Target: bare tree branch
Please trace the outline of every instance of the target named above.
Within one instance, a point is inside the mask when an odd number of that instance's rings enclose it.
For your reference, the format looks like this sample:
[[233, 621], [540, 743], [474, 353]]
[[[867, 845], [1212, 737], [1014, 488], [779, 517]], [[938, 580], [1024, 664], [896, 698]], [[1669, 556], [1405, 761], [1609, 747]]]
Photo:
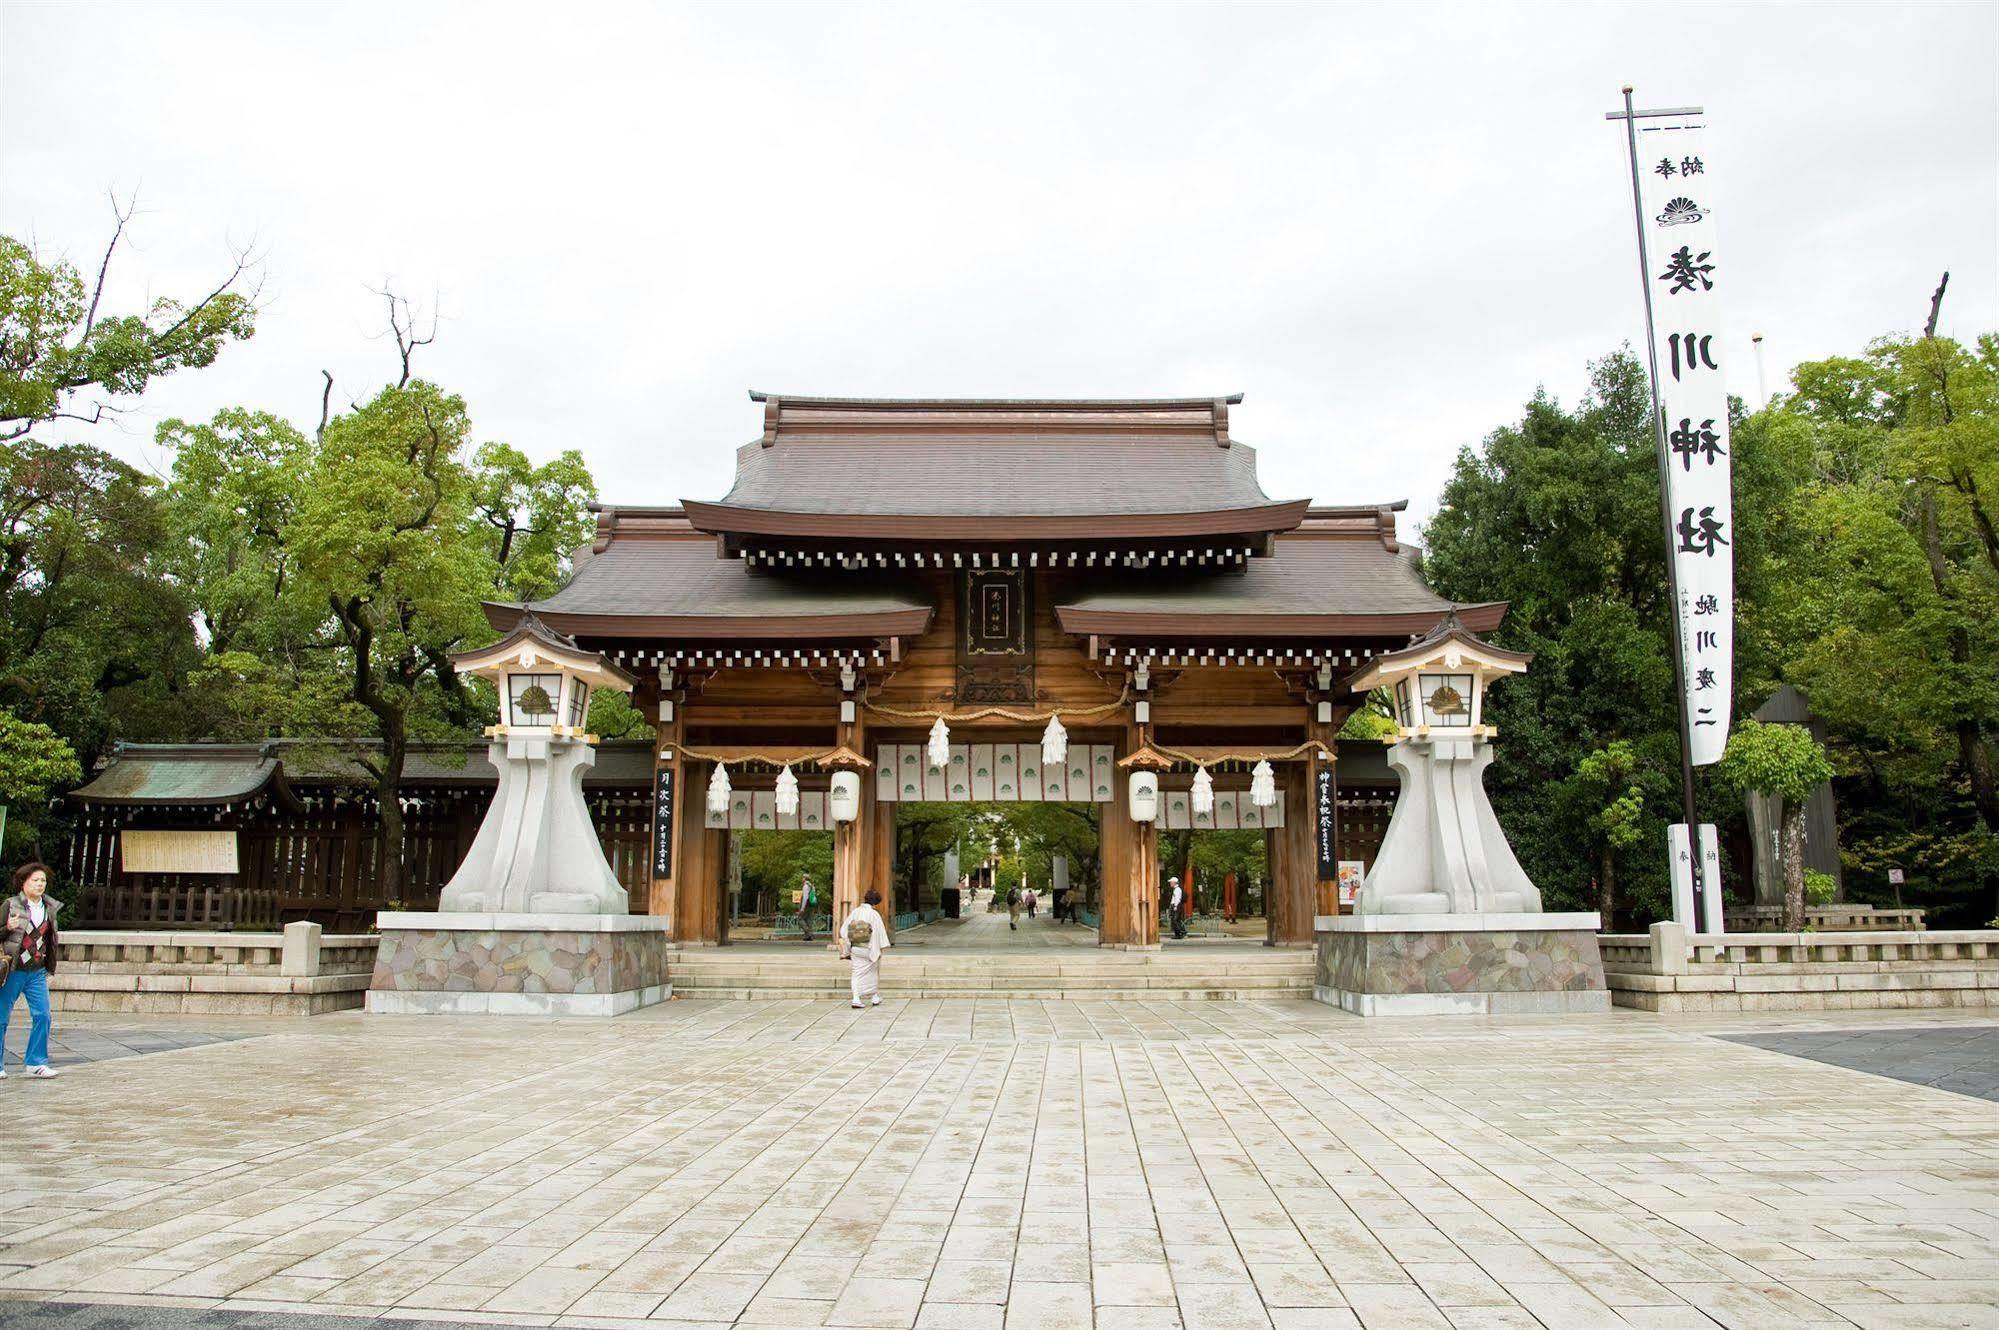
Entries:
[[369, 288], [372, 292], [385, 300], [388, 312], [389, 330], [395, 341], [400, 365], [400, 376], [395, 387], [406, 387], [412, 376], [412, 360], [417, 349], [435, 343], [439, 321], [434, 296], [426, 330], [423, 310], [395, 292], [392, 283], [385, 282], [382, 288]]
[[120, 206], [113, 190], [110, 197], [116, 223], [113, 235], [107, 245], [93, 289], [81, 340], [87, 340], [93, 329], [110, 262], [124, 230], [136, 209], [137, 197], [136, 192], [124, 207]]
[[1926, 339], [1934, 339], [1940, 313], [1940, 308], [1949, 277], [1947, 270], [1932, 296], [1931, 308], [1924, 335]]
[[322, 396], [322, 412], [315, 439], [323, 439], [330, 417], [330, 399], [334, 384], [334, 378], [329, 371], [322, 369], [324, 385]]

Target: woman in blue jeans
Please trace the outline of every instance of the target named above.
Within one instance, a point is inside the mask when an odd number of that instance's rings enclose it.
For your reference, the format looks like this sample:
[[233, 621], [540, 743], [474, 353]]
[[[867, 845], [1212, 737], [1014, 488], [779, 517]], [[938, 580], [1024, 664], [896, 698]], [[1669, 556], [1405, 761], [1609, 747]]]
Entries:
[[26, 996], [32, 1024], [24, 1058], [28, 1075], [44, 1079], [60, 1074], [47, 1063], [52, 1021], [47, 978], [55, 969], [58, 945], [56, 917], [60, 905], [45, 896], [51, 870], [43, 863], [31, 862], [17, 869], [13, 876], [14, 892], [4, 905], [4, 931], [0, 931], [0, 951], [10, 965], [4, 983], [0, 983], [0, 1078], [4, 1078], [4, 1041], [7, 1026], [17, 999]]

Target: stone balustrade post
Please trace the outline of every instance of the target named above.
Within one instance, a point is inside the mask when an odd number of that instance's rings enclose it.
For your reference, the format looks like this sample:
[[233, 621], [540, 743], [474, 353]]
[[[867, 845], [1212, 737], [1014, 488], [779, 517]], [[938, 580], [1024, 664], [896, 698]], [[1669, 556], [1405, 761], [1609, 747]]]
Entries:
[[1650, 973], [1657, 975], [1683, 975], [1689, 972], [1688, 932], [1683, 924], [1670, 921], [1654, 922], [1650, 928]]
[[323, 928], [317, 922], [297, 921], [286, 925], [283, 930], [280, 974], [287, 977], [312, 977], [321, 974]]

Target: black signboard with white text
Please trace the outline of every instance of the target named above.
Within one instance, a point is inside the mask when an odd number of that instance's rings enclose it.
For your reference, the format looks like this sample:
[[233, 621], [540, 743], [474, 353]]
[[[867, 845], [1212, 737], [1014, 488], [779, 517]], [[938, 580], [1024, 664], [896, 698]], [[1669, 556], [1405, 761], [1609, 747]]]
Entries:
[[1334, 768], [1329, 764], [1316, 765], [1313, 795], [1315, 817], [1314, 821], [1318, 880], [1326, 881], [1338, 880], [1336, 822], [1337, 797]]
[[673, 771], [670, 767], [656, 770], [655, 808], [653, 818], [654, 843], [653, 876], [658, 879], [672, 877], [673, 818], [674, 806]]

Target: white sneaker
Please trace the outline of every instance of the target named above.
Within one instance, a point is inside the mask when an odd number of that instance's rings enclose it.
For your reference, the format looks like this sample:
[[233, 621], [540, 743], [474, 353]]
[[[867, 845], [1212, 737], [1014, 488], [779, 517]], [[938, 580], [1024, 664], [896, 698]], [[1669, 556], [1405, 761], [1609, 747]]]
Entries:
[[871, 1005], [877, 1007], [881, 1005], [881, 999], [877, 994], [872, 1000]]
[[857, 1001], [851, 1003], [851, 1008], [858, 1010], [863, 1008], [863, 1004]]
[[60, 1074], [56, 1069], [47, 1065], [41, 1065], [27, 1069], [27, 1074], [32, 1077], [39, 1078], [52, 1078]]
[[7, 1074], [4, 1070], [4, 1068], [0, 1068], [0, 1079], [5, 1079]]

